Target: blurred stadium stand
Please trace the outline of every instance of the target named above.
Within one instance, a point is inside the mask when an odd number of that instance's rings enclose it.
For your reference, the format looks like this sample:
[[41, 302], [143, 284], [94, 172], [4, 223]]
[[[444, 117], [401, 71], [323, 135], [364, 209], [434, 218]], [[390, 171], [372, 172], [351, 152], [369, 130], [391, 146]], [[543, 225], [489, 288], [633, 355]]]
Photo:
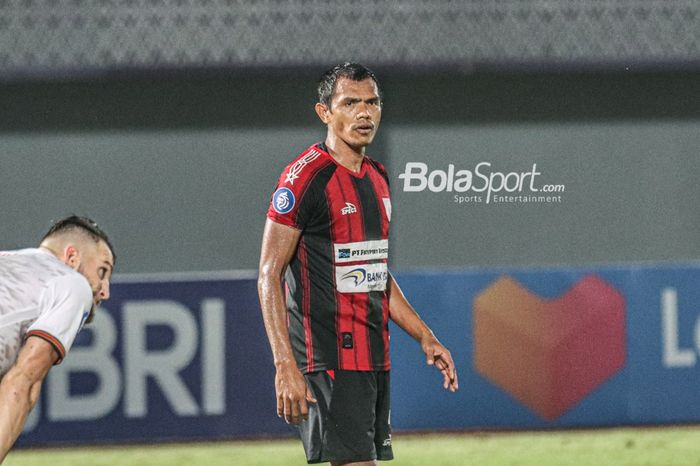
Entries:
[[496, 2], [435, 0], [431, 2], [359, 0], [335, 2], [320, 0], [284, 1], [272, 0], [5, 0], [0, 3], [0, 75], [5, 79], [27, 76], [51, 77], [109, 73], [123, 69], [238, 68], [242, 69], [319, 66], [347, 57], [376, 66], [433, 67], [467, 71], [493, 66], [550, 68], [591, 66], [628, 66], [653, 65], [698, 66], [700, 4], [695, 1], [600, 0], [570, 1], [539, 1], [501, 0]]

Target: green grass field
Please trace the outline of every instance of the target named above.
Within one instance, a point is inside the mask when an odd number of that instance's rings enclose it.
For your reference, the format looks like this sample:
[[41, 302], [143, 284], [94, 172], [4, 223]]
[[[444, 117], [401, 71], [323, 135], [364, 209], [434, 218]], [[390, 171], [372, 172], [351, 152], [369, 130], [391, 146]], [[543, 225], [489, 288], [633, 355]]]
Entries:
[[[629, 428], [575, 431], [467, 434], [395, 435], [394, 440], [395, 461], [382, 464], [398, 466], [455, 466], [459, 465], [502, 466], [700, 466], [700, 427], [661, 427], [639, 429]], [[295, 440], [260, 441], [183, 444], [169, 444], [149, 446], [100, 447], [61, 449], [16, 450], [11, 453], [3, 464], [7, 466], [31, 466], [42, 465], [63, 466], [187, 466], [195, 465], [218, 466], [300, 466], [305, 464], [301, 444]]]

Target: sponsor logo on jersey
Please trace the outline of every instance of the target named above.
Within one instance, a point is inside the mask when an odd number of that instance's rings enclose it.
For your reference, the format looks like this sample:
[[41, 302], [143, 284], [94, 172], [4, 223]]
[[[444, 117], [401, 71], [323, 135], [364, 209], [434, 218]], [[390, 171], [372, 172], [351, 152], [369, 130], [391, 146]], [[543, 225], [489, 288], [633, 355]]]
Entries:
[[283, 187], [277, 190], [273, 195], [273, 201], [272, 199], [273, 208], [277, 213], [281, 214], [285, 214], [290, 212], [294, 208], [295, 202], [295, 198], [293, 192], [289, 188]]
[[354, 282], [354, 286], [358, 286], [362, 284], [366, 279], [366, 270], [362, 268], [357, 268], [351, 271], [344, 274], [341, 278], [343, 280], [351, 280]]
[[388, 258], [388, 240], [378, 240], [347, 243], [334, 244], [335, 256], [335, 262], [340, 263], [346, 262], [363, 261], [386, 259]]
[[286, 175], [285, 182], [293, 185], [295, 180], [299, 178], [299, 175], [305, 166], [317, 158], [320, 154], [320, 152], [316, 150], [311, 150], [310, 152], [301, 158], [290, 167]]
[[341, 214], [344, 215], [352, 214], [357, 212], [356, 206], [351, 203], [347, 202], [346, 201], [346, 205], [341, 210]]
[[360, 266], [336, 266], [336, 286], [338, 291], [342, 293], [355, 293], [360, 292], [383, 291], [386, 289], [386, 285], [388, 278], [388, 271], [386, 263], [377, 263], [373, 264], [368, 264]]

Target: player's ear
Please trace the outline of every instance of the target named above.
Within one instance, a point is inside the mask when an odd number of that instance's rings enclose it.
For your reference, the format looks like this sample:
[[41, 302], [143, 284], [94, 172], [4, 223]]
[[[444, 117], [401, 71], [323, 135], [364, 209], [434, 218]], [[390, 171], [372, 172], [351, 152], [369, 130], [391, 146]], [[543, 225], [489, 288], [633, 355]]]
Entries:
[[327, 105], [326, 105], [322, 103], [316, 103], [314, 108], [318, 116], [324, 124], [328, 124], [330, 121], [330, 110]]
[[77, 269], [80, 264], [80, 253], [78, 249], [75, 245], [69, 244], [64, 247], [63, 254], [63, 261], [69, 266], [74, 269]]

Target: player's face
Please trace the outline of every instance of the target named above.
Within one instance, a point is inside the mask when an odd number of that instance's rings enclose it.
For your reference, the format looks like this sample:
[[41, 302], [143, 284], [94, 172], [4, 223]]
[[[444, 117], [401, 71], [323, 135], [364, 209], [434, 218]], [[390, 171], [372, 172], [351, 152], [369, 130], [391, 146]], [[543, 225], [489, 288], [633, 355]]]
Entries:
[[379, 126], [382, 111], [380, 98], [376, 84], [373, 79], [369, 78], [362, 81], [356, 81], [346, 78], [339, 78], [336, 85], [330, 108], [326, 115], [328, 128], [340, 139], [355, 150], [360, 150], [371, 143]]
[[114, 263], [113, 256], [109, 248], [105, 242], [92, 243], [81, 251], [81, 261], [77, 271], [86, 277], [92, 290], [94, 306], [98, 306], [101, 302], [109, 299], [110, 293], [110, 281]]

